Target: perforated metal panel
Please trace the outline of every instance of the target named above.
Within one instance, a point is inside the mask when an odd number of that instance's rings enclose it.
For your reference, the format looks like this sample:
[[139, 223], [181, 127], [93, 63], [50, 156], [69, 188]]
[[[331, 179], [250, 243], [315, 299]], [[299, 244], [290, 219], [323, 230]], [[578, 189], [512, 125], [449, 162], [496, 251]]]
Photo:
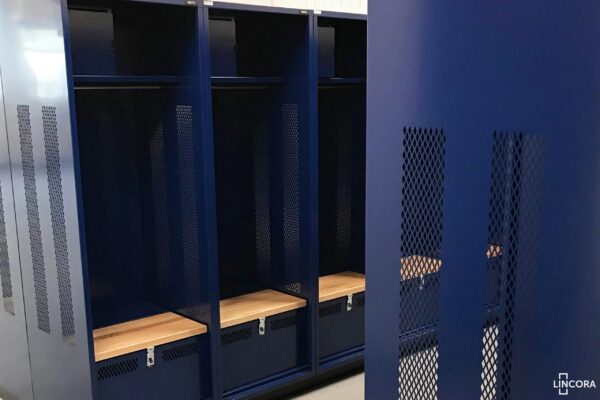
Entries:
[[[282, 121], [282, 140], [283, 198], [283, 210], [284, 260], [287, 278], [297, 277], [301, 268], [300, 263], [300, 144], [299, 111], [297, 104], [283, 104], [281, 109]], [[294, 282], [286, 285], [286, 289], [297, 294], [301, 293], [302, 288], [300, 282]]]
[[292, 313], [282, 317], [273, 317], [270, 322], [271, 326], [271, 330], [275, 331], [278, 330], [294, 327], [297, 325], [297, 313]]
[[198, 229], [197, 191], [196, 184], [192, 107], [185, 105], [177, 105], [176, 110], [177, 136], [177, 146], [179, 166], [180, 202], [182, 213], [181, 223], [183, 258], [187, 288], [186, 292], [192, 294], [197, 293], [199, 278], [200, 261], [199, 256]]
[[[512, 372], [513, 344], [516, 327], [516, 316], [528, 298], [532, 282], [530, 278], [535, 266], [539, 225], [538, 216], [542, 182], [544, 144], [541, 137], [517, 133], [494, 133], [490, 198], [490, 218], [488, 232], [487, 272], [486, 319], [483, 338], [481, 400], [508, 400], [513, 398]], [[521, 336], [527, 332], [520, 332]]]
[[336, 245], [337, 249], [338, 265], [346, 266], [351, 265], [352, 227], [352, 174], [353, 170], [352, 149], [352, 129], [349, 125], [351, 121], [347, 120], [340, 123], [345, 125], [343, 130], [338, 131], [337, 139], [337, 145], [336, 193]]
[[20, 144], [21, 148], [22, 166], [25, 189], [27, 216], [29, 232], [30, 246], [33, 268], [35, 297], [38, 329], [49, 334], [50, 328], [46, 273], [40, 223], [36, 179], [35, 165], [33, 153], [32, 133], [31, 129], [30, 108], [26, 105], [18, 105], [17, 108]]
[[221, 344], [225, 346], [231, 344], [250, 339], [254, 333], [250, 327], [245, 327], [239, 329], [230, 331], [221, 335]]
[[4, 202], [2, 190], [2, 183], [0, 180], [0, 277], [4, 310], [9, 314], [15, 316], [11, 272], [10, 269], [10, 262], [8, 250], [4, 207]]
[[262, 279], [266, 279], [270, 272], [271, 268], [271, 226], [270, 209], [271, 205], [270, 198], [270, 176], [268, 136], [267, 131], [263, 129], [258, 132], [255, 137], [254, 162], [254, 187], [255, 221], [256, 247], [256, 263], [259, 274]]
[[75, 345], [75, 332], [69, 259], [64, 210], [60, 157], [57, 128], [56, 107], [42, 106], [42, 114], [48, 183], [52, 228], [58, 281], [62, 336], [64, 341], [70, 345]]
[[153, 133], [150, 145], [150, 159], [152, 183], [152, 197], [155, 246], [155, 252], [157, 283], [160, 296], [164, 298], [169, 298], [170, 290], [170, 268], [171, 258], [169, 240], [169, 221], [167, 203], [167, 174], [164, 143], [164, 124], [160, 122]]
[[404, 128], [402, 176], [403, 186], [401, 209], [402, 207], [400, 278], [400, 337], [399, 400], [422, 400], [437, 399], [438, 358], [436, 327], [439, 311], [439, 278], [438, 271], [441, 265], [444, 176], [445, 160], [445, 136], [443, 130], [415, 128]]

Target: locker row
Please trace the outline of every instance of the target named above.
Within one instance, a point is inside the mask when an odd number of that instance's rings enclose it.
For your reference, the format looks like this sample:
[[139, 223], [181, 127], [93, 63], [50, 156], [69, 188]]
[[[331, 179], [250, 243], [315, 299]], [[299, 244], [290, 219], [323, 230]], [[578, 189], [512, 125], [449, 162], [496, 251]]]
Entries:
[[[196, 6], [174, 1], [69, 0], [59, 3], [37, 0], [39, 10], [11, 10], [22, 18], [13, 27], [22, 30], [28, 20], [64, 31], [64, 70], [48, 85], [18, 93], [8, 81], [18, 68], [3, 56], [2, 67], [16, 217], [14, 235], [8, 225], [8, 242], [18, 237], [20, 255], [10, 258], [15, 286], [19, 256], [23, 273], [23, 305], [17, 307], [26, 317], [33, 394], [10, 390], [11, 382], [0, 382], [0, 396], [51, 399], [125, 399], [140, 395], [147, 399], [248, 398], [361, 361], [364, 347], [365, 276], [364, 271], [366, 17], [224, 4]], [[63, 90], [67, 96], [57, 100], [42, 90]], [[2, 316], [1, 325], [17, 323]], [[48, 368], [59, 362], [62, 369]]]

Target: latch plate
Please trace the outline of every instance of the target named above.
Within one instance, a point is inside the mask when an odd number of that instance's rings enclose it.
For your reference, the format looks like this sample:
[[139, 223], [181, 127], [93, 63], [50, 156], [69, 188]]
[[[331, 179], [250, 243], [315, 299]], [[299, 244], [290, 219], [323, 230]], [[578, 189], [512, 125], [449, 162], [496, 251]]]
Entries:
[[264, 317], [260, 318], [259, 319], [259, 335], [261, 336], [265, 335], [266, 331], [266, 318]]
[[349, 294], [348, 296], [347, 294], [347, 311], [351, 311], [353, 307], [353, 294]]
[[148, 368], [152, 368], [155, 364], [155, 351], [154, 347], [151, 347], [147, 348], [147, 366]]

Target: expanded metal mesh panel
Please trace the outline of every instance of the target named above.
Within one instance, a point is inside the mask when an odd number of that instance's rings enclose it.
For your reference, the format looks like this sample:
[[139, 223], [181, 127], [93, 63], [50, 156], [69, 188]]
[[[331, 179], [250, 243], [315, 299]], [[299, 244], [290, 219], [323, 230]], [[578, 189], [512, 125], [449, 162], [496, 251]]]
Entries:
[[162, 358], [164, 362], [172, 361], [187, 357], [193, 356], [198, 354], [199, 350], [199, 345], [197, 341], [193, 342], [179, 345], [166, 349], [162, 351]]
[[22, 166], [25, 190], [27, 216], [28, 220], [29, 236], [34, 282], [34, 290], [38, 327], [41, 331], [50, 334], [50, 326], [46, 274], [41, 231], [39, 214], [34, 155], [33, 149], [30, 112], [30, 108], [26, 105], [18, 105], [17, 107], [19, 134], [22, 162]]
[[438, 359], [439, 357], [437, 340], [434, 335], [425, 339], [406, 343], [401, 345], [400, 352], [399, 381], [399, 399], [404, 400], [437, 400], [438, 386], [437, 387], [438, 377]]
[[65, 343], [75, 345], [75, 331], [69, 258], [64, 210], [63, 193], [56, 113], [56, 108], [44, 106], [42, 110], [42, 117], [45, 147], [51, 219], [58, 281], [62, 336]]
[[[301, 268], [300, 261], [300, 144], [299, 111], [297, 104], [283, 104], [281, 109], [282, 137], [283, 206], [284, 260], [287, 279], [298, 277]], [[301, 285], [297, 282], [286, 285], [286, 289], [297, 294], [301, 294]]]
[[227, 345], [247, 340], [251, 338], [253, 334], [252, 328], [248, 327], [238, 329], [231, 331], [226, 332], [221, 335], [221, 345]]
[[[401, 246], [400, 333], [401, 339], [416, 334], [427, 326], [437, 322], [439, 311], [439, 278], [438, 271], [441, 265], [444, 178], [445, 158], [445, 136], [442, 130], [414, 128], [404, 128], [402, 179], [403, 183], [402, 202]], [[399, 374], [399, 400], [417, 399], [437, 399], [438, 358], [436, 333], [430, 334], [427, 340], [402, 340]]]
[[324, 318], [338, 314], [342, 311], [342, 308], [341, 303], [330, 303], [328, 304], [324, 304], [320, 305], [319, 310], [319, 316], [320, 318]]
[[531, 278], [535, 263], [539, 225], [538, 216], [542, 186], [544, 144], [541, 137], [519, 133], [494, 133], [490, 198], [490, 217], [488, 233], [487, 272], [488, 276], [486, 297], [488, 321], [483, 336], [481, 399], [488, 400], [508, 400], [513, 398], [512, 374], [513, 370], [513, 351], [515, 336], [517, 314], [528, 302], [528, 296], [530, 292]]
[[121, 361], [116, 362], [106, 365], [104, 365], [98, 368], [97, 375], [98, 380], [101, 381], [113, 378], [134, 372], [138, 369], [138, 358], [132, 358]]
[[10, 268], [10, 262], [8, 249], [6, 229], [4, 207], [4, 202], [2, 190], [2, 183], [0, 180], [0, 281], [2, 292], [3, 305], [4, 309], [8, 314], [15, 316], [12, 284], [12, 280]]
[[297, 313], [292, 313], [292, 314], [277, 318], [273, 318], [270, 323], [271, 325], [271, 330], [275, 331], [278, 330], [289, 328], [293, 327], [297, 325]]
[[157, 285], [160, 296], [164, 299], [170, 298], [170, 287], [171, 283], [170, 276], [170, 271], [171, 257], [169, 239], [170, 235], [168, 209], [168, 200], [167, 173], [164, 138], [164, 126], [162, 122], [157, 125], [153, 133], [150, 143], [150, 162], [152, 185], [152, 200], [154, 231], [154, 246], [156, 267]]
[[[179, 166], [180, 201], [182, 210], [184, 210], [181, 221], [182, 229], [182, 241], [184, 269], [188, 286], [188, 293], [196, 293], [199, 280], [199, 264], [198, 221], [196, 177], [195, 169], [194, 144], [192, 110], [192, 106], [178, 105], [176, 109], [177, 135], [177, 146]], [[193, 312], [192, 307], [188, 310]]]

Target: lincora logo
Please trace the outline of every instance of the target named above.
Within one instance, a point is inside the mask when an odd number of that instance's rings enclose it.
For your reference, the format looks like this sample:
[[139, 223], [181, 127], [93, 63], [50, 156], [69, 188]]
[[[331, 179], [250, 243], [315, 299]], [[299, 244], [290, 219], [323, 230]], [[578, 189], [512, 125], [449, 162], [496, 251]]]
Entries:
[[596, 384], [594, 380], [570, 379], [568, 373], [558, 373], [558, 380], [554, 380], [553, 387], [558, 390], [558, 394], [562, 396], [569, 395], [569, 390], [585, 390], [596, 389]]

